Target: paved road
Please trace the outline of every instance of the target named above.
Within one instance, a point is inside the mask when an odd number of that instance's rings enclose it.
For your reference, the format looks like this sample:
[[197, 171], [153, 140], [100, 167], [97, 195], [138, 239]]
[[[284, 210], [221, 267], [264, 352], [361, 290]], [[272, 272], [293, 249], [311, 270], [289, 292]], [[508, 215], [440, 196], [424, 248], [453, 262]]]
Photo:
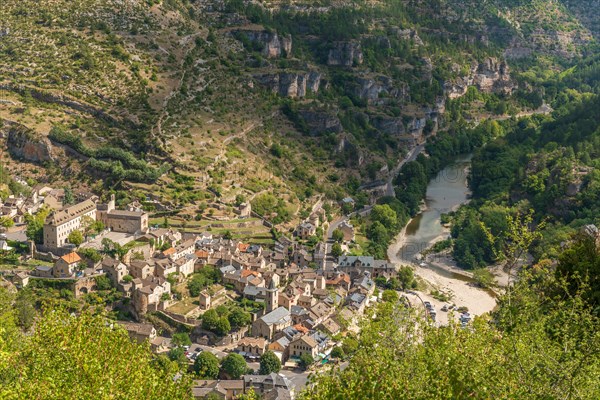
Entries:
[[403, 165], [407, 163], [415, 160], [419, 154], [424, 150], [425, 143], [418, 145], [410, 151], [408, 152], [407, 156], [396, 165], [390, 172], [389, 176], [387, 180], [386, 189], [386, 196], [395, 196], [395, 193], [393, 185], [393, 181], [399, 173]]

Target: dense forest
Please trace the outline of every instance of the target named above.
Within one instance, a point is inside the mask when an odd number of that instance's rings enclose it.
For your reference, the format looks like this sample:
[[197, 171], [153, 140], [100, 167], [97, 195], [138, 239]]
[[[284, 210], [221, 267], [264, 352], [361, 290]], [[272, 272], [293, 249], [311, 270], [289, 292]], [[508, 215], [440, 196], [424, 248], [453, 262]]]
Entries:
[[[586, 224], [600, 224], [600, 176], [598, 172], [600, 151], [600, 100], [598, 84], [600, 80], [600, 63], [597, 57], [592, 58], [546, 83], [548, 92], [555, 94], [550, 99], [555, 110], [551, 115], [541, 115], [503, 121], [495, 138], [476, 150], [473, 157], [470, 184], [473, 194], [473, 201], [448, 218], [454, 223], [452, 229], [454, 257], [463, 268], [475, 268], [498, 261], [497, 253], [504, 243], [502, 236], [506, 228], [505, 217], [517, 213], [533, 212], [535, 224], [543, 223], [545, 227], [543, 234], [532, 246], [531, 251], [534, 261], [546, 258], [556, 258], [561, 251], [562, 244], [575, 232]], [[492, 242], [486, 231], [497, 238]]]

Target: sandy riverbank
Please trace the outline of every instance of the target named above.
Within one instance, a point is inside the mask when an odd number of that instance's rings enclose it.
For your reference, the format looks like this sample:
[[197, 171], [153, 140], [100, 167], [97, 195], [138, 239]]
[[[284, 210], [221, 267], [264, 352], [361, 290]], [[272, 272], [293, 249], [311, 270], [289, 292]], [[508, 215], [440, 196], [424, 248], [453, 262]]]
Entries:
[[[431, 302], [438, 312], [436, 321], [440, 324], [447, 324], [449, 314], [440, 311], [444, 304], [454, 304], [458, 307], [464, 306], [468, 308], [470, 313], [474, 315], [481, 315], [494, 309], [496, 305], [496, 299], [490, 292], [474, 286], [470, 280], [472, 274], [457, 267], [451, 257], [429, 256], [425, 262], [429, 265], [447, 272], [449, 274], [442, 274], [431, 268], [421, 266], [417, 263], [402, 259], [399, 253], [406, 242], [406, 226], [398, 235], [388, 249], [388, 257], [391, 262], [398, 265], [411, 265], [415, 270], [415, 274], [424, 280], [431, 287], [424, 291], [417, 291], [422, 300]], [[430, 294], [433, 289], [450, 294], [451, 300], [447, 302], [442, 302], [434, 299]], [[411, 302], [417, 306], [422, 303], [417, 296], [409, 295]], [[448, 233], [445, 228], [444, 233], [430, 243], [432, 244], [447, 237]]]

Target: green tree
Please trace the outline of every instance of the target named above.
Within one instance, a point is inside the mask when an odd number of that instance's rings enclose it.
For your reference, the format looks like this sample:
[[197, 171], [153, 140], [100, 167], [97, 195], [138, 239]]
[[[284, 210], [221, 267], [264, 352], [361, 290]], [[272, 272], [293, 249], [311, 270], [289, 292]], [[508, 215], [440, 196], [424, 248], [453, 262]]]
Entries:
[[269, 374], [273, 372], [278, 373], [281, 368], [281, 363], [279, 359], [273, 351], [267, 351], [261, 355], [260, 360], [260, 368], [259, 373], [265, 375]]
[[242, 356], [234, 353], [231, 353], [221, 360], [221, 371], [226, 374], [229, 379], [239, 379], [247, 370], [247, 366], [246, 362]]
[[343, 251], [341, 245], [338, 243], [334, 243], [332, 246], [331, 252], [332, 256], [337, 258], [343, 254]]
[[207, 330], [211, 330], [211, 331], [216, 328], [215, 327], [219, 318], [219, 317], [215, 310], [213, 309], [208, 309], [202, 316], [202, 328]]
[[344, 236], [344, 232], [339, 229], [335, 229], [332, 233], [332, 239], [335, 241], [340, 243], [343, 242]]
[[473, 278], [479, 286], [485, 288], [489, 287], [493, 285], [495, 280], [493, 275], [489, 269], [484, 267], [482, 268], [478, 268], [473, 271]]
[[43, 241], [43, 226], [46, 219], [50, 212], [50, 209], [44, 207], [34, 216], [27, 214], [25, 216], [25, 221], [27, 225], [26, 231], [26, 235], [28, 239], [36, 243], [41, 244]]
[[33, 324], [36, 316], [36, 311], [34, 305], [34, 300], [32, 292], [27, 288], [22, 290], [18, 293], [17, 298], [15, 302], [14, 307], [16, 319], [18, 325], [25, 330], [29, 330]]
[[104, 275], [100, 275], [102, 276], [97, 276], [94, 278], [97, 286], [98, 290], [108, 290], [112, 289], [112, 283], [110, 279]]
[[337, 346], [333, 348], [330, 355], [331, 355], [331, 357], [339, 359], [343, 359], [345, 356], [345, 354], [343, 349], [341, 346]]
[[[130, 340], [127, 331], [101, 314], [93, 314], [86, 311], [76, 316], [65, 310], [58, 308], [44, 312], [38, 320], [31, 334], [21, 336], [10, 330], [9, 320], [1, 315], [8, 310], [0, 308], [0, 398], [21, 399], [50, 399], [54, 398], [75, 399], [119, 398], [126, 399], [191, 399], [191, 379], [184, 375], [174, 380], [174, 372], [155, 363], [155, 358], [147, 344], [140, 345]], [[11, 331], [11, 337], [4, 336]]]
[[314, 363], [314, 359], [311, 354], [307, 353], [303, 353], [300, 357], [299, 362], [300, 360], [300, 366], [305, 369], [307, 369]]
[[224, 316], [218, 319], [215, 325], [215, 327], [214, 332], [218, 335], [223, 336], [227, 334], [231, 331], [231, 326], [229, 320]]
[[397, 222], [397, 213], [387, 204], [382, 205], [375, 205], [372, 209], [370, 216], [370, 219], [374, 222], [378, 222], [380, 223], [389, 230], [394, 230], [396, 226]]
[[192, 344], [192, 342], [187, 332], [180, 332], [172, 335], [172, 339], [171, 342], [176, 346], [188, 346]]
[[197, 357], [194, 363], [194, 370], [197, 376], [203, 379], [217, 379], [219, 371], [219, 360], [215, 355], [208, 351], [202, 351]]
[[228, 318], [230, 324], [233, 329], [237, 329], [241, 327], [249, 325], [251, 322], [251, 314], [238, 307], [236, 307], [229, 313]]
[[66, 187], [65, 186], [64, 191], [63, 205], [66, 206], [74, 204], [75, 199], [71, 188], [70, 187]]
[[185, 350], [181, 347], [176, 347], [172, 349], [167, 353], [167, 354], [170, 360], [177, 363], [178, 364], [182, 367], [186, 365], [187, 363], [187, 359], [185, 354]]
[[70, 243], [78, 247], [79, 246], [83, 243], [84, 239], [83, 234], [78, 230], [74, 230], [69, 234], [67, 240], [68, 238], [69, 243]]
[[401, 266], [398, 270], [398, 278], [397, 278], [400, 284], [402, 289], [406, 289], [412, 287], [415, 281], [413, 268], [412, 268], [408, 266]]
[[388, 302], [394, 302], [398, 301], [399, 297], [398, 293], [396, 291], [392, 290], [385, 290], [382, 294], [382, 300]]

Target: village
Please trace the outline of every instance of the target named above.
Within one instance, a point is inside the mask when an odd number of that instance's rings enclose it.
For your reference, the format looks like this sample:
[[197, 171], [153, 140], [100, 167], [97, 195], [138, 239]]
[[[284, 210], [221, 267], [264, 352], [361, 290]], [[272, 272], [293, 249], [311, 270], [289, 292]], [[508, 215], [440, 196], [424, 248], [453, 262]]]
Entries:
[[[127, 330], [131, 338], [140, 342], [147, 341], [156, 354], [178, 355], [193, 372], [195, 361], [202, 352], [210, 352], [222, 361], [232, 353], [244, 357], [248, 370], [236, 376], [221, 372], [215, 380], [195, 380], [194, 395], [201, 399], [211, 394], [220, 398], [232, 399], [251, 388], [265, 399], [290, 399], [307, 384], [308, 375], [332, 361], [331, 353], [348, 333], [357, 334], [359, 320], [367, 308], [381, 298], [375, 283], [398, 277], [396, 267], [386, 261], [367, 256], [350, 256], [335, 250], [335, 246], [346, 249], [355, 239], [354, 226], [343, 217], [330, 222], [320, 205], [288, 235], [279, 234], [272, 246], [233, 239], [229, 233], [195, 232], [150, 224], [150, 215], [137, 204], [122, 210], [116, 209], [114, 195], [104, 203], [96, 196], [84, 193], [75, 195], [72, 204], [63, 206], [65, 192], [47, 187], [34, 187], [29, 198], [8, 198], [2, 208], [3, 218], [10, 218], [22, 226], [33, 225], [36, 213], [44, 212], [40, 244], [8, 231], [0, 235], [0, 248], [5, 254], [13, 251], [10, 245], [26, 247], [19, 267], [1, 269], [1, 284], [19, 290], [32, 285], [64, 288], [76, 300], [96, 302], [119, 316], [119, 324]], [[279, 373], [259, 374], [259, 361], [266, 352], [275, 354], [281, 366]], [[236, 219], [251, 218], [251, 204], [243, 203], [235, 207]], [[112, 301], [103, 303], [102, 293], [110, 293]]]

